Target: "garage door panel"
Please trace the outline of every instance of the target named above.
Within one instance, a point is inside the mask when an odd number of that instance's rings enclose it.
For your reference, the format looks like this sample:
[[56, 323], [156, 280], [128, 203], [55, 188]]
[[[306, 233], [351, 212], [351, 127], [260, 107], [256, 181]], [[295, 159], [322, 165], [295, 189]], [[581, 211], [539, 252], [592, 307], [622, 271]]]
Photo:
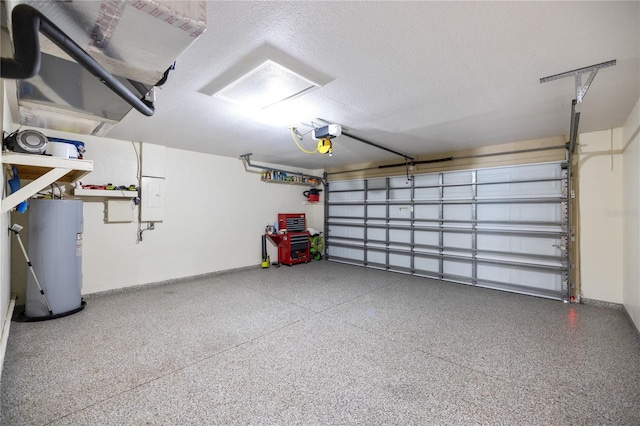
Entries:
[[558, 272], [535, 270], [528, 270], [515, 268], [486, 265], [478, 265], [477, 270], [478, 276], [478, 280], [483, 280], [500, 282], [515, 285], [517, 285], [551, 291], [561, 291], [562, 283], [562, 275]]
[[443, 261], [443, 274], [467, 278], [471, 279], [473, 270], [471, 262], [453, 261]]
[[[369, 266], [499, 289], [560, 299], [568, 296], [568, 225], [567, 170], [559, 163], [548, 163], [417, 175], [408, 181], [405, 176], [340, 182], [338, 187], [342, 192], [352, 187], [354, 195], [334, 196], [335, 183], [331, 182], [327, 196], [329, 232], [327, 240], [329, 260], [333, 254], [342, 261], [365, 262]], [[363, 246], [332, 250], [332, 242], [345, 245], [345, 241]], [[333, 205], [343, 200], [359, 200], [350, 205]]]
[[392, 188], [409, 188], [409, 190], [412, 186], [412, 182], [409, 180], [404, 176], [400, 177], [393, 177], [389, 178], [389, 187]]
[[368, 205], [367, 208], [367, 217], [370, 218], [382, 218], [386, 219], [387, 214], [387, 210], [386, 206], [382, 205]]
[[364, 238], [364, 228], [357, 227], [343, 226], [331, 226], [330, 230], [330, 234], [331, 238], [339, 238], [344, 237], [362, 239]]
[[430, 245], [437, 246], [439, 243], [439, 239], [440, 233], [433, 231], [414, 231], [414, 244]]
[[412, 207], [411, 207], [410, 203], [406, 205], [393, 205], [389, 206], [389, 218], [394, 219], [406, 220], [411, 218]]
[[364, 206], [339, 205], [333, 205], [329, 207], [329, 217], [338, 217], [342, 216], [351, 217], [364, 217], [365, 213]]
[[386, 190], [384, 189], [381, 189], [377, 190], [368, 190], [366, 193], [366, 197], [367, 201], [382, 201], [386, 200], [387, 194]]
[[503, 197], [517, 198], [523, 194], [542, 197], [547, 196], [553, 196], [559, 193], [561, 189], [561, 182], [557, 181], [555, 182], [542, 182], [520, 183], [493, 185], [478, 185], [478, 190], [477, 194], [479, 199], [487, 198], [489, 199]]
[[413, 181], [416, 187], [427, 186], [438, 186], [440, 179], [440, 175], [436, 173], [431, 174], [425, 174], [417, 175], [413, 176]]
[[534, 204], [525, 203], [523, 204], [494, 204], [478, 205], [477, 210], [477, 219], [480, 221], [540, 221], [559, 222], [561, 219], [561, 210], [559, 205], [555, 204]]
[[351, 260], [355, 263], [364, 264], [364, 249], [349, 248], [336, 246], [329, 246], [329, 256], [338, 258]]
[[432, 200], [438, 200], [440, 197], [440, 193], [439, 188], [416, 188], [414, 192], [414, 199], [419, 201]]
[[367, 263], [375, 263], [383, 265], [387, 264], [386, 263], [386, 253], [381, 251], [373, 250], [369, 250], [371, 251], [367, 251]]
[[415, 205], [414, 208], [414, 218], [419, 219], [430, 219], [435, 220], [439, 219], [440, 215], [440, 209], [438, 205]]
[[410, 269], [411, 263], [411, 256], [404, 254], [393, 254], [393, 253], [389, 255], [389, 266], [393, 268], [399, 269], [401, 270]]
[[463, 248], [472, 249], [473, 236], [470, 234], [457, 233], [443, 232], [443, 245], [446, 247]]
[[409, 188], [404, 188], [402, 189], [390, 189], [389, 192], [389, 199], [392, 200], [410, 200], [411, 198], [411, 189]]
[[414, 260], [414, 266], [416, 273], [422, 273], [439, 274], [439, 261], [438, 259], [416, 256]]
[[443, 220], [465, 220], [469, 221], [473, 219], [472, 214], [473, 210], [472, 205], [468, 204], [464, 204], [460, 205], [443, 205]]
[[562, 178], [562, 169], [558, 167], [558, 163], [540, 163], [538, 164], [529, 164], [521, 166], [511, 166], [491, 168], [481, 169], [477, 169], [477, 183], [496, 182], [503, 182], [529, 180], [551, 178]]
[[530, 254], [534, 256], [561, 256], [560, 248], [561, 242], [560, 238], [529, 237], [502, 235], [477, 235], [477, 249], [480, 251], [489, 251], [510, 252], [524, 254]]
[[367, 234], [367, 239], [370, 240], [385, 241], [386, 239], [387, 230], [383, 228], [369, 228]]
[[409, 230], [395, 230], [391, 229], [393, 230], [389, 230], [389, 241], [392, 242], [404, 243], [409, 244], [411, 241], [411, 236], [412, 232]]

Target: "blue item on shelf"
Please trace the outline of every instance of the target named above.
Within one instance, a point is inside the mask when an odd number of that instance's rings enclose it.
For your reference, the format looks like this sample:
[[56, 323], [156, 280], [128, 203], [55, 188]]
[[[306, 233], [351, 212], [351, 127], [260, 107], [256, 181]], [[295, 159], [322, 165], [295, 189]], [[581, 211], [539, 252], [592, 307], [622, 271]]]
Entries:
[[[12, 193], [14, 193], [20, 189], [21, 187], [20, 181], [16, 167], [12, 167], [13, 178], [9, 179], [8, 182]], [[17, 205], [16, 210], [20, 213], [25, 213], [28, 206], [28, 201], [23, 201]]]

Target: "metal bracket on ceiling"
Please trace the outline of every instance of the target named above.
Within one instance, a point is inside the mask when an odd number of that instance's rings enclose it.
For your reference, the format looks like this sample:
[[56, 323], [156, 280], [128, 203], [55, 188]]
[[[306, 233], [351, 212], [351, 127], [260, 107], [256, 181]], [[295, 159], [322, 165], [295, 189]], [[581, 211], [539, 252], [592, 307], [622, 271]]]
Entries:
[[[612, 60], [605, 62], [581, 68], [549, 76], [540, 78], [540, 83], [543, 83], [567, 77], [574, 76], [575, 78], [576, 100], [577, 103], [581, 103], [586, 93], [599, 69], [600, 69], [616, 65], [616, 60]], [[588, 72], [590, 73], [584, 85], [582, 83], [582, 74]]]

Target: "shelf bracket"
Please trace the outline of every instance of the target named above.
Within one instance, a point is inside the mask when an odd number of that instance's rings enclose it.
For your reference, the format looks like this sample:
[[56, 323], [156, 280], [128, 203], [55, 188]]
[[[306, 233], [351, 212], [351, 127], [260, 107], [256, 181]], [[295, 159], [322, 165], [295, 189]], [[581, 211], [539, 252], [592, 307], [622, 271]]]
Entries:
[[[616, 65], [616, 60], [612, 60], [605, 62], [577, 69], [549, 76], [540, 78], [540, 83], [543, 83], [567, 77], [575, 76], [575, 81], [576, 99], [577, 103], [581, 103], [584, 98], [598, 71], [600, 69]], [[582, 85], [582, 74], [589, 72], [588, 80]]]
[[42, 189], [52, 184], [74, 169], [62, 168], [58, 167], [50, 170], [49, 171], [5, 198], [2, 200], [1, 207], [1, 213], [7, 212], [15, 207], [20, 203], [28, 199]]

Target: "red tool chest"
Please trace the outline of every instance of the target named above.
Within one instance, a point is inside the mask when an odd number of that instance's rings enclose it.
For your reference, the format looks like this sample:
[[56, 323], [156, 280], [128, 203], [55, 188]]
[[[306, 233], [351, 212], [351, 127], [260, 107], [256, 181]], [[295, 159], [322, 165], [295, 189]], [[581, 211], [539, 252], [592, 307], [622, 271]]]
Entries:
[[278, 262], [289, 266], [300, 263], [305, 263], [310, 261], [310, 235], [306, 227], [306, 218], [304, 213], [283, 213], [278, 215], [278, 232], [287, 231], [283, 233], [268, 235], [266, 236], [275, 243], [278, 248]]
[[305, 231], [306, 232], [290, 232], [280, 235], [282, 242], [278, 246], [278, 259], [279, 263], [291, 266], [292, 264], [305, 263], [310, 261], [310, 237], [309, 232]]
[[288, 232], [303, 232], [307, 230], [306, 223], [306, 217], [304, 213], [279, 213], [278, 216], [278, 231], [286, 230]]

